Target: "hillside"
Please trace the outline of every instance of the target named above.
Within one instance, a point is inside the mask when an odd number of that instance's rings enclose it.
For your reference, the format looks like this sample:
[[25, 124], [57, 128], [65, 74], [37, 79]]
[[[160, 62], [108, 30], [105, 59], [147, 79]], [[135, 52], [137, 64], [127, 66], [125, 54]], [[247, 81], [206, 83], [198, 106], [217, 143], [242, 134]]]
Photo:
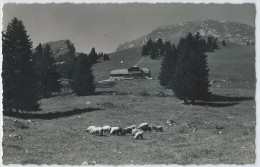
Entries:
[[[98, 85], [95, 96], [76, 96], [72, 94], [62, 94], [40, 101], [42, 110], [20, 118], [15, 118], [4, 116], [3, 132], [3, 164], [66, 164], [70, 165], [91, 164], [155, 164], [241, 164], [255, 163], [255, 126], [256, 122], [255, 115], [255, 71], [254, 67], [255, 51], [254, 46], [229, 44], [229, 46], [208, 54], [208, 59], [212, 84], [210, 89], [214, 97], [214, 101], [206, 102], [199, 102], [195, 105], [186, 105], [180, 104], [180, 100], [174, 97], [171, 90], [162, 88], [157, 80], [133, 80], [117, 81], [105, 87]], [[144, 140], [134, 140], [133, 136], [97, 136], [84, 132], [89, 125], [101, 126], [106, 125], [125, 127], [134, 124], [138, 125], [143, 122], [147, 122], [154, 125], [160, 125], [164, 127], [165, 132], [144, 132]], [[127, 50], [113, 53], [112, 60], [95, 64], [93, 71], [98, 74], [96, 80], [107, 79], [110, 69], [127, 67], [135, 64], [141, 57], [135, 50]], [[140, 65], [151, 69], [153, 78], [157, 76], [160, 69], [160, 61], [145, 57]], [[165, 123], [169, 119], [173, 121], [172, 125]], [[121, 59], [124, 63], [120, 64]]]
[[194, 33], [199, 32], [204, 37], [211, 35], [216, 38], [220, 40], [224, 40], [240, 44], [244, 44], [248, 41], [255, 41], [255, 31], [254, 27], [248, 25], [235, 22], [227, 21], [206, 20], [204, 21], [193, 21], [171, 25], [161, 26], [156, 28], [149, 33], [135, 40], [129, 41], [119, 45], [116, 51], [118, 51], [130, 48], [140, 47], [148, 41], [149, 39], [156, 40], [161, 37], [164, 41], [168, 41], [176, 43], [179, 41], [180, 37], [186, 36], [188, 32]]
[[[208, 61], [210, 72], [210, 78], [213, 80], [226, 80], [230, 83], [234, 81], [241, 83], [250, 84], [250, 87], [254, 87], [255, 81], [255, 53], [254, 46], [250, 45], [244, 45], [233, 43], [228, 43], [227, 47], [220, 46], [220, 48], [214, 52], [207, 52], [208, 57]], [[97, 82], [98, 81], [110, 78], [109, 77], [109, 72], [112, 70], [122, 68], [128, 68], [134, 65], [142, 59], [141, 53], [140, 49], [132, 48], [112, 53], [110, 55], [112, 59], [108, 61], [103, 61], [93, 66]], [[141, 67], [148, 67], [151, 71], [151, 77], [157, 79], [160, 71], [161, 60], [153, 60], [148, 56], [143, 59], [138, 65]], [[121, 64], [120, 61], [125, 62]]]

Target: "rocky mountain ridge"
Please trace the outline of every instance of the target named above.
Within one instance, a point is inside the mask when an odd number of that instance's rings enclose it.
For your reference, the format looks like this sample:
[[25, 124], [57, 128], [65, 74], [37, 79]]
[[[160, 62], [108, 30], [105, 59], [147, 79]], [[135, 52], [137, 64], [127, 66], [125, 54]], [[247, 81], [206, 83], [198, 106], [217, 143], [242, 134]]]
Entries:
[[172, 42], [176, 44], [179, 41], [180, 37], [184, 37], [188, 32], [194, 33], [199, 32], [203, 37], [212, 36], [220, 40], [224, 40], [235, 43], [244, 44], [248, 41], [253, 43], [255, 40], [255, 28], [249, 25], [230, 21], [203, 20], [205, 21], [191, 21], [172, 25], [160, 26], [155, 29], [151, 32], [135, 40], [129, 41], [119, 45], [117, 51], [136, 47], [140, 47], [148, 41], [149, 39], [156, 40], [159, 38], [163, 38], [163, 41], [168, 41]]

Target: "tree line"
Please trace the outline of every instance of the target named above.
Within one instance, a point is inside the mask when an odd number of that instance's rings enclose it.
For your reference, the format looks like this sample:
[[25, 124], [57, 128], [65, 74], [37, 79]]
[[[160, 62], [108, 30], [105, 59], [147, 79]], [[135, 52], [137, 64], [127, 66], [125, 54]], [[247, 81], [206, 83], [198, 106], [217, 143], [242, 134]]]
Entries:
[[[151, 59], [155, 59], [159, 57], [165, 56], [168, 48], [167, 48], [169, 44], [164, 43], [162, 39], [160, 38], [159, 38], [155, 41], [149, 39], [146, 44], [143, 45], [141, 53], [142, 56], [150, 56]], [[214, 50], [218, 49], [218, 39], [211, 36], [208, 36], [207, 39], [208, 40], [200, 38], [201, 42], [201, 46], [205, 53], [206, 52], [214, 52]], [[222, 43], [223, 46], [226, 46], [225, 40], [223, 40]]]
[[165, 42], [165, 54], [162, 60], [161, 66], [161, 70], [158, 78], [161, 85], [168, 88], [171, 88], [174, 93], [176, 97], [182, 100], [186, 103], [190, 100], [193, 104], [197, 100], [208, 100], [210, 97], [209, 86], [210, 88], [209, 79], [209, 71], [207, 61], [207, 55], [205, 54], [206, 48], [205, 40], [201, 38], [199, 33], [193, 36], [190, 32], [186, 37], [181, 38], [177, 47], [177, 48], [169, 42]]
[[[59, 68], [54, 59], [50, 46], [47, 44], [42, 47], [41, 42], [33, 51], [32, 43], [22, 21], [14, 18], [8, 23], [6, 31], [2, 31], [2, 49], [3, 59], [2, 72], [3, 94], [3, 113], [25, 111], [35, 111], [40, 109], [39, 99], [52, 96], [52, 92], [61, 92], [61, 85], [60, 80], [62, 76], [58, 69]], [[92, 65], [98, 62], [99, 57], [109, 61], [109, 55], [102, 53], [97, 54], [94, 47], [91, 51], [88, 55], [83, 53], [79, 54], [79, 56], [75, 57], [72, 64], [73, 67], [71, 73], [71, 83], [70, 81], [71, 88], [77, 95], [82, 96], [93, 94], [95, 90], [95, 78], [92, 71]]]

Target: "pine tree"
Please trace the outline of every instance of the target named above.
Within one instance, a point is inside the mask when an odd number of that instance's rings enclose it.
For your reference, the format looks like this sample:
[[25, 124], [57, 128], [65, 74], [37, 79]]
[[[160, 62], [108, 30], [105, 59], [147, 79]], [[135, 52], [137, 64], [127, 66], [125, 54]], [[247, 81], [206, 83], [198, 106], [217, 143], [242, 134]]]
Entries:
[[141, 53], [142, 56], [144, 56], [148, 55], [148, 51], [146, 45], [143, 45]]
[[38, 91], [40, 96], [45, 97], [50, 97], [52, 92], [59, 92], [61, 87], [59, 79], [60, 79], [60, 76], [58, 72], [57, 71], [57, 67], [54, 58], [53, 58], [51, 49], [49, 45], [47, 44], [43, 49], [40, 43], [36, 48], [36, 50], [34, 54], [34, 65], [38, 78], [38, 82], [39, 86]]
[[224, 39], [222, 42], [222, 46], [224, 46], [225, 48], [226, 44], [225, 40]]
[[207, 40], [207, 51], [210, 52], [214, 52], [213, 41], [213, 37], [211, 36], [209, 36]]
[[88, 56], [90, 61], [90, 63], [94, 64], [97, 63], [98, 57], [98, 56], [96, 52], [94, 46], [91, 50], [91, 51]]
[[85, 54], [81, 53], [77, 58], [77, 64], [75, 74], [73, 78], [73, 80], [71, 84], [72, 90], [79, 96], [84, 96], [89, 95], [94, 93], [95, 89], [95, 80], [94, 82], [95, 77], [94, 76], [91, 68], [92, 64], [89, 59], [89, 57]]
[[105, 61], [109, 60], [109, 55], [108, 54], [104, 54], [103, 59]]
[[155, 44], [154, 46], [153, 44], [150, 57], [151, 59], [155, 59], [158, 55], [158, 50]]
[[197, 100], [203, 100], [208, 99], [210, 94], [209, 91], [209, 78], [208, 74], [209, 72], [207, 64], [207, 56], [205, 55], [203, 47], [201, 46], [202, 42], [201, 41], [200, 36], [196, 35], [194, 38], [190, 32], [186, 37], [181, 39], [177, 48], [177, 58], [178, 56], [176, 67], [173, 72], [173, 75], [171, 83], [171, 87], [176, 97], [182, 100], [186, 103], [189, 99], [193, 103]]
[[45, 95], [50, 96], [51, 94], [51, 92], [59, 92], [61, 88], [60, 80], [60, 76], [58, 72], [57, 71], [57, 67], [53, 55], [52, 57], [52, 52], [49, 44], [47, 44], [43, 49], [43, 55], [45, 60], [46, 72], [46, 83], [45, 90]]
[[44, 91], [43, 81], [42, 81], [44, 77], [43, 76], [44, 66], [45, 68], [43, 61], [43, 49], [41, 43], [39, 43], [39, 45], [35, 48], [35, 52], [33, 54], [33, 62], [36, 75], [37, 75], [38, 87], [37, 93], [39, 97], [43, 97]]
[[18, 18], [13, 18], [9, 23], [6, 31], [2, 33], [3, 51], [3, 65], [2, 69], [3, 89], [3, 108], [4, 112], [16, 111], [31, 111], [38, 110], [39, 108], [37, 92], [37, 78], [33, 67], [32, 56], [32, 43], [28, 36], [22, 21], [17, 19]]
[[164, 44], [161, 38], [159, 38], [155, 44], [156, 44], [157, 49], [159, 49], [159, 53], [161, 57], [162, 56], [164, 55]]
[[213, 44], [212, 42], [213, 48], [214, 49], [218, 49], [217, 39], [213, 38]]
[[177, 57], [176, 53], [176, 49], [173, 43], [172, 47], [170, 42], [166, 42], [165, 45], [165, 54], [162, 60], [161, 65], [161, 71], [158, 78], [162, 86], [166, 87], [170, 86], [170, 82], [172, 78], [172, 74], [176, 65]]
[[147, 53], [150, 54], [151, 54], [153, 46], [154, 46], [154, 42], [150, 39], [149, 39], [146, 45]]

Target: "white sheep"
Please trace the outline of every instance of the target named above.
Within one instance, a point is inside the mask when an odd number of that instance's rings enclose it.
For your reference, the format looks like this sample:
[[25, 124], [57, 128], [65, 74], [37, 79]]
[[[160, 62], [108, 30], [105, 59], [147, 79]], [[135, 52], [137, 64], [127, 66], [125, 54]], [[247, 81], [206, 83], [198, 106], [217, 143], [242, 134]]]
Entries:
[[110, 135], [115, 135], [115, 134], [119, 135], [122, 134], [122, 128], [118, 127], [111, 127]]
[[136, 128], [136, 125], [133, 125], [129, 126], [129, 128], [134, 129]]
[[86, 131], [86, 132], [90, 132], [94, 127], [95, 129], [95, 126], [89, 126]]
[[103, 129], [103, 133], [110, 133], [111, 129], [111, 127], [107, 125], [102, 127]]
[[148, 123], [141, 123], [138, 128], [139, 129], [143, 130], [144, 131], [151, 131], [152, 129], [149, 125], [148, 127]]
[[138, 132], [135, 134], [134, 139], [143, 139], [143, 131], [139, 131], [141, 132]]
[[144, 127], [148, 127], [148, 123], [141, 123], [138, 128], [138, 129], [142, 129]]
[[134, 128], [133, 130], [132, 128], [131, 135], [135, 135], [137, 132], [141, 132], [141, 130], [139, 129]]
[[93, 134], [95, 134], [98, 135], [96, 134], [103, 135], [103, 131], [102, 127], [95, 127], [91, 129], [90, 133]]

